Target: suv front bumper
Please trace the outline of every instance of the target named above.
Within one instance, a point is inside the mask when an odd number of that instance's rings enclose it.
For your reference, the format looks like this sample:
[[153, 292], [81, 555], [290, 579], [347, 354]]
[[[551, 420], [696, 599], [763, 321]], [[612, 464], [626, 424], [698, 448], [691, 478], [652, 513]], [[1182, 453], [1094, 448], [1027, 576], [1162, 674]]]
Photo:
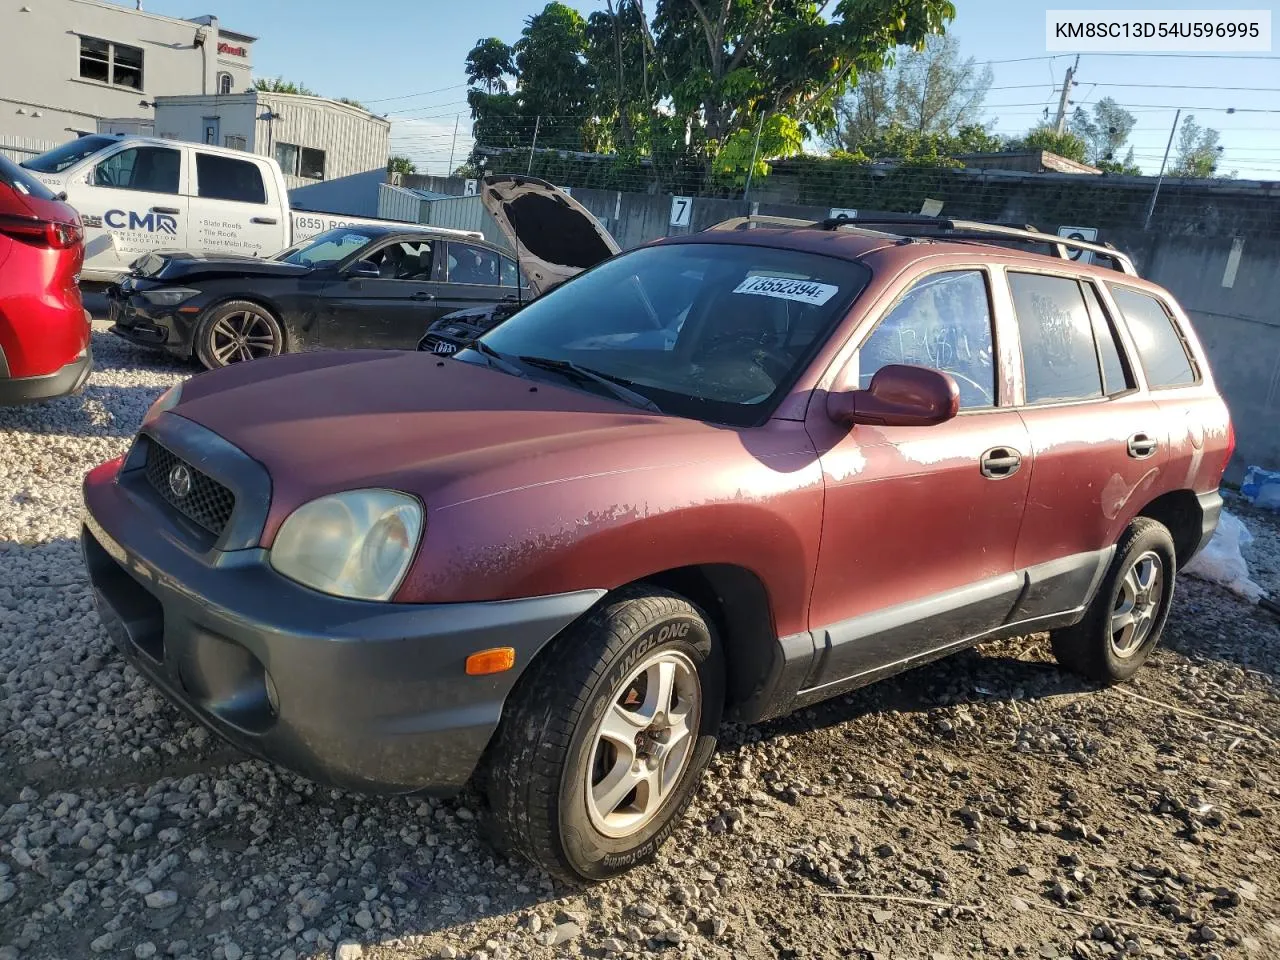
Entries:
[[[91, 471], [84, 483], [85, 516], [82, 547], [98, 610], [115, 644], [131, 662], [173, 701], [236, 747], [327, 784], [370, 792], [452, 794], [468, 782], [500, 720], [504, 702], [521, 672], [542, 647], [604, 594], [596, 591], [483, 603], [435, 604], [378, 603], [337, 598], [301, 586], [273, 571], [262, 548], [202, 552], [191, 545], [180, 526], [117, 479], [118, 461]], [[516, 649], [516, 669], [488, 676], [468, 676], [463, 665], [471, 652], [505, 645]]]

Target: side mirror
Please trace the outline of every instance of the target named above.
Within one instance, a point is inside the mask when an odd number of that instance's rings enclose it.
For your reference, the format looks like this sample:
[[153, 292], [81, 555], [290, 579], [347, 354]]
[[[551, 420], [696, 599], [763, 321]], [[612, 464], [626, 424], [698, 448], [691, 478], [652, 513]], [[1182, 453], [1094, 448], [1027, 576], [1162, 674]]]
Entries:
[[959, 409], [959, 389], [954, 379], [948, 374], [936, 369], [912, 365], [890, 364], [877, 371], [867, 389], [857, 389], [829, 393], [827, 400], [828, 413], [835, 422], [847, 424], [871, 424], [885, 426], [931, 426], [955, 418]]
[[347, 267], [343, 274], [349, 278], [377, 279], [380, 278], [380, 272], [377, 266], [365, 260], [359, 260]]

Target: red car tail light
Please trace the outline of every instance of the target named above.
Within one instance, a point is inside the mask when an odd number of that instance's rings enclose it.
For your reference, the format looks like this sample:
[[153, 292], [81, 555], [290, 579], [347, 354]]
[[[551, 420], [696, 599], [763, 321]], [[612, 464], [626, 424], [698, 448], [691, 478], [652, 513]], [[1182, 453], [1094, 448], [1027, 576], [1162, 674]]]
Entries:
[[22, 241], [32, 242], [58, 249], [66, 249], [74, 247], [83, 240], [83, 230], [79, 224], [25, 218], [16, 216], [0, 214], [0, 233]]

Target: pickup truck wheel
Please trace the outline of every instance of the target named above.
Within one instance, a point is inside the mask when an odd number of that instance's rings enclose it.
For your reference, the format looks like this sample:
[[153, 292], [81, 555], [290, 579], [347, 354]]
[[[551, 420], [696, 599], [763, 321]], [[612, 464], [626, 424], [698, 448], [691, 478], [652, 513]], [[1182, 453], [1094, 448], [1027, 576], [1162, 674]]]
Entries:
[[724, 669], [721, 649], [704, 615], [684, 598], [666, 591], [627, 589], [609, 598], [553, 642], [532, 665], [509, 701], [492, 749], [485, 780], [490, 809], [491, 838], [508, 851], [520, 854], [565, 881], [602, 880], [649, 860], [677, 826], [714, 751], [724, 700]]
[[197, 325], [194, 337], [195, 354], [207, 369], [217, 369], [233, 363], [279, 355], [283, 351], [284, 339], [283, 330], [277, 318], [268, 310], [258, 304], [246, 301], [233, 301], [221, 304], [206, 312]]
[[1109, 683], [1127, 680], [1142, 666], [1158, 643], [1168, 617], [1173, 594], [1176, 565], [1174, 544], [1166, 526], [1150, 518], [1139, 517], [1130, 524], [1121, 538], [1107, 574], [1084, 618], [1077, 625], [1050, 632], [1052, 649], [1060, 665], [1091, 680]]

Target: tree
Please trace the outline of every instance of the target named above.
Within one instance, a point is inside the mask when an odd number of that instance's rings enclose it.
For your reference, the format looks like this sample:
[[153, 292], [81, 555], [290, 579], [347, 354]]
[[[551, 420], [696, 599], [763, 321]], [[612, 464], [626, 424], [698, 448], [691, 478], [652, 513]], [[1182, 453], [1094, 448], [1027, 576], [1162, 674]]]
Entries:
[[336, 98], [337, 102], [345, 104], [368, 112], [364, 104], [357, 100], [352, 98], [340, 97]]
[[509, 89], [504, 77], [516, 73], [512, 48], [497, 37], [481, 38], [466, 56], [465, 69], [469, 84], [476, 86], [482, 86], [487, 94], [506, 94]]
[[1056, 132], [1054, 127], [1045, 124], [1032, 129], [1019, 141], [1010, 145], [1026, 149], [1038, 149], [1048, 151], [1080, 163], [1085, 163], [1087, 146], [1083, 138], [1070, 131]]
[[1071, 130], [1085, 141], [1087, 162], [1100, 167], [1105, 163], [1115, 161], [1118, 153], [1127, 141], [1137, 119], [1117, 104], [1113, 98], [1105, 97], [1093, 105], [1092, 113], [1077, 109], [1072, 117]]
[[1192, 114], [1188, 114], [1183, 120], [1179, 131], [1175, 164], [1169, 172], [1172, 177], [1207, 178], [1212, 177], [1215, 171], [1218, 158], [1222, 148], [1219, 144], [1220, 133], [1214, 129], [1202, 127], [1196, 123]]
[[585, 61], [586, 41], [586, 22], [576, 10], [554, 0], [539, 13], [528, 18], [520, 39], [514, 45], [516, 70], [519, 77], [519, 95], [525, 113], [529, 118], [548, 117], [545, 141], [548, 146], [562, 144], [576, 147], [575, 126], [587, 118], [592, 100], [590, 74]]
[[317, 92], [300, 83], [285, 80], [278, 76], [273, 78], [256, 78], [253, 82], [253, 88], [260, 91], [287, 94], [314, 96], [320, 96]]
[[1142, 171], [1135, 161], [1133, 147], [1131, 146], [1122, 162], [1111, 160], [1100, 160], [1096, 164], [1104, 173], [1131, 176], [1142, 176]]
[[387, 168], [388, 173], [411, 174], [415, 174], [417, 171], [416, 165], [409, 157], [398, 155], [394, 155], [389, 158]]

